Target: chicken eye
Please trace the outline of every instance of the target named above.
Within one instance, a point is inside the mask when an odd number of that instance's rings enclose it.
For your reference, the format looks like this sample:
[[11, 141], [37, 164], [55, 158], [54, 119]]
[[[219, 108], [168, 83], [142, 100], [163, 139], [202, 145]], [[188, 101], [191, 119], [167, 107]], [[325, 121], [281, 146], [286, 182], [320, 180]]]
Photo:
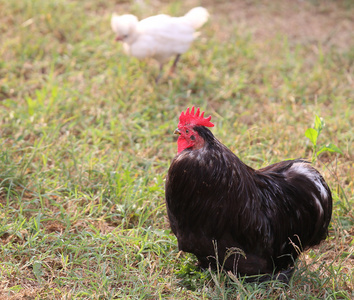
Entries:
[[187, 128], [186, 133], [187, 134], [189, 134], [189, 130]]

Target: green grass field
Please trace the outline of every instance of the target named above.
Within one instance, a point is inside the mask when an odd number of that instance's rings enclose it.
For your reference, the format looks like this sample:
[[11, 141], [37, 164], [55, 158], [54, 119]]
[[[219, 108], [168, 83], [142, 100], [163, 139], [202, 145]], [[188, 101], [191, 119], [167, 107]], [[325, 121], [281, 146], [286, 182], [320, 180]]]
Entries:
[[[350, 0], [332, 1], [275, 1], [268, 4], [256, 0], [187, 2], [135, 1], [22, 0], [18, 1], [0, 0], [0, 287], [0, 299], [336, 299], [354, 299], [354, 151], [354, 17], [354, 5]], [[306, 129], [313, 126], [316, 114], [326, 123], [318, 140], [318, 146], [334, 143], [344, 154], [324, 152], [313, 162], [333, 190], [334, 207], [329, 238], [319, 246], [304, 253], [298, 261], [293, 279], [288, 285], [275, 282], [259, 284], [245, 284], [231, 274], [197, 269], [193, 255], [178, 252], [176, 239], [169, 228], [164, 201], [164, 181], [169, 165], [177, 150], [176, 139], [173, 135], [180, 112], [193, 104], [212, 115], [214, 134], [246, 163], [256, 169], [281, 160], [300, 157], [311, 160], [313, 155], [312, 143], [305, 136]], [[174, 77], [164, 76], [157, 86], [154, 81], [159, 65], [153, 60], [139, 61], [124, 54], [121, 45], [115, 42], [110, 26], [111, 12], [131, 12], [141, 18], [160, 13], [181, 15], [200, 3], [211, 12], [211, 19], [201, 30], [201, 35], [181, 59]]]

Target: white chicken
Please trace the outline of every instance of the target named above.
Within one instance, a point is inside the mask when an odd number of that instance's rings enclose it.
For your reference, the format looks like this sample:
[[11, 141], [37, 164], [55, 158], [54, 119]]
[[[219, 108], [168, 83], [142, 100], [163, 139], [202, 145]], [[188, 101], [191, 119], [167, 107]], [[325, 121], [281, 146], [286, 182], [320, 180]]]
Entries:
[[176, 55], [174, 62], [170, 70], [170, 74], [174, 72], [181, 54], [187, 51], [193, 41], [199, 34], [195, 30], [201, 27], [209, 19], [209, 13], [204, 7], [195, 7], [182, 17], [173, 17], [163, 14], [149, 17], [140, 21], [136, 16], [130, 14], [120, 15], [112, 15], [111, 22], [111, 26], [116, 35], [116, 41], [123, 41], [123, 46], [126, 53], [140, 59], [151, 57], [158, 61], [160, 65], [160, 71], [156, 81], [158, 81], [161, 75], [164, 63], [168, 61], [170, 57]]

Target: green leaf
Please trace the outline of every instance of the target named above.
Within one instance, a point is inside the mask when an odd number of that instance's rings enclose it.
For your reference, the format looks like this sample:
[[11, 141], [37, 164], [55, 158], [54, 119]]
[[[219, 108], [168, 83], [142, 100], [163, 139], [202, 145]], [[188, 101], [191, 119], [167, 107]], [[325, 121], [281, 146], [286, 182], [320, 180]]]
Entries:
[[326, 146], [322, 146], [318, 152], [316, 153], [316, 157], [317, 156], [323, 152], [327, 151], [328, 152], [332, 152], [339, 153], [343, 155], [343, 152], [335, 145], [331, 143]]
[[318, 132], [318, 136], [319, 135], [324, 126], [324, 123], [318, 115], [316, 115], [315, 118], [315, 122], [314, 129]]
[[22, 289], [24, 288], [20, 285], [16, 285], [14, 286], [13, 286], [9, 288], [8, 289], [12, 291], [18, 292]]
[[42, 274], [43, 276], [42, 265], [40, 261], [35, 261], [33, 264], [33, 272], [37, 279], [38, 280], [40, 281], [41, 279]]
[[316, 146], [318, 135], [318, 131], [316, 131], [316, 130], [312, 128], [308, 128], [305, 133], [305, 136], [310, 139], [310, 140], [314, 146]]
[[31, 117], [34, 114], [35, 102], [31, 97], [26, 97], [26, 101], [28, 106], [28, 113]]

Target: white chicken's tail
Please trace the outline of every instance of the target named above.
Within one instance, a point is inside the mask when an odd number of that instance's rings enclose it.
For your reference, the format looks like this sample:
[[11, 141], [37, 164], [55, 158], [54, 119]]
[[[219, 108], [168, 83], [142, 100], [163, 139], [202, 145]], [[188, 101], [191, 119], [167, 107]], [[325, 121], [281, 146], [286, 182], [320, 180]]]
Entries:
[[196, 29], [200, 28], [204, 23], [206, 23], [209, 17], [209, 13], [208, 12], [205, 8], [201, 7], [196, 7], [192, 9], [187, 13], [184, 16], [190, 23], [193, 28]]

